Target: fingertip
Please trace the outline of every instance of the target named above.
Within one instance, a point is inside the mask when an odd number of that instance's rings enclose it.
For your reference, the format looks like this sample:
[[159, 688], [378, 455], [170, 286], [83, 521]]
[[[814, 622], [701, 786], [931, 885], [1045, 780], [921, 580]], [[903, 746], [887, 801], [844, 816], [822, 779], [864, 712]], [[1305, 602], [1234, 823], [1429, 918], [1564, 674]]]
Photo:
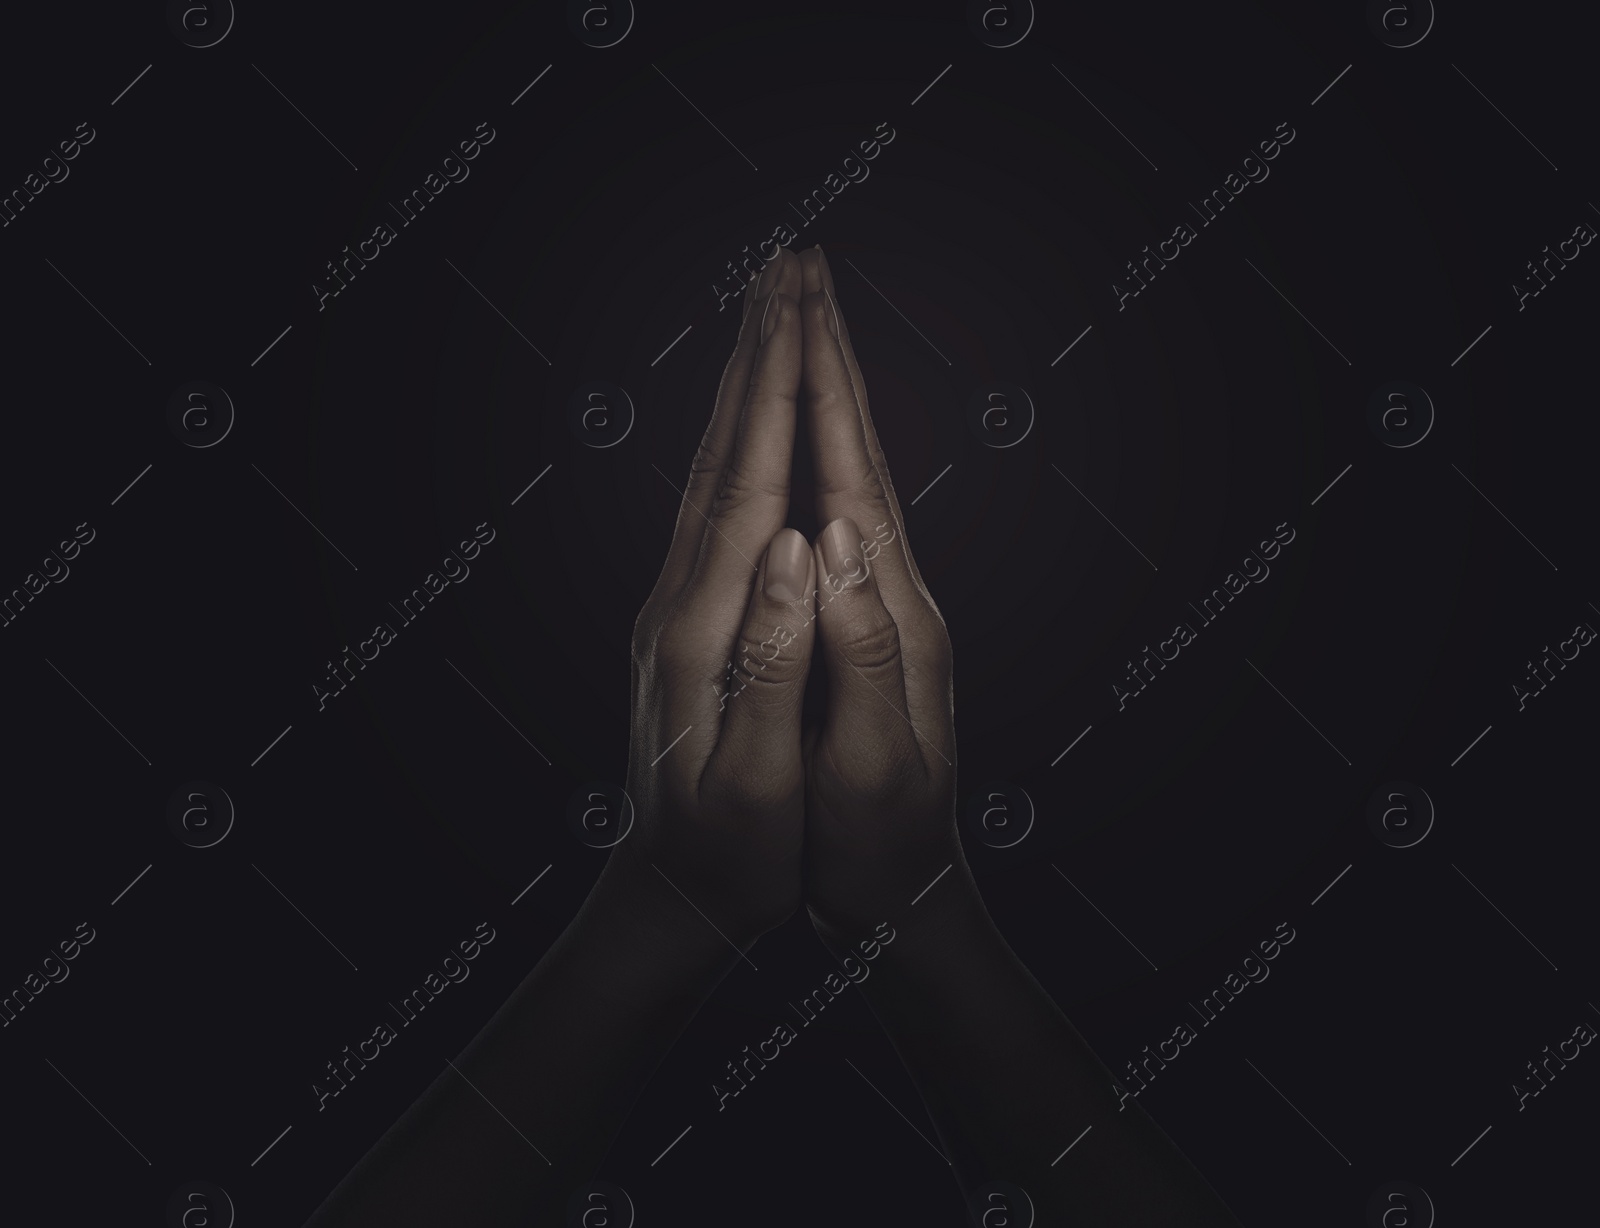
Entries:
[[769, 599], [787, 604], [806, 597], [813, 559], [810, 545], [802, 534], [792, 528], [783, 528], [772, 538], [767, 551], [764, 592]]
[[836, 291], [829, 261], [819, 245], [812, 249], [816, 252], [818, 267], [823, 290], [831, 297], [836, 297]]
[[803, 293], [810, 294], [821, 292], [825, 286], [823, 270], [825, 263], [820, 247], [814, 247], [799, 254], [799, 259]]
[[779, 266], [776, 288], [797, 300], [803, 291], [803, 278], [800, 259], [796, 253], [785, 247], [780, 247], [777, 262]]
[[818, 536], [818, 548], [824, 573], [832, 591], [840, 591], [834, 587], [835, 578], [842, 581], [842, 586], [858, 582], [865, 578], [866, 571], [859, 528], [850, 517], [841, 517], [829, 522]]

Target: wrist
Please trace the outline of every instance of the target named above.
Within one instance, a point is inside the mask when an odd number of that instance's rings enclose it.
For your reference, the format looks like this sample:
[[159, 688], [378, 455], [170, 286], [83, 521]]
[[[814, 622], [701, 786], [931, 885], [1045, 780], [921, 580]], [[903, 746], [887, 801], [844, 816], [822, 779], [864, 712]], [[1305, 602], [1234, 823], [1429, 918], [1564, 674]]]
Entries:
[[875, 940], [892, 949], [892, 964], [910, 969], [936, 969], [954, 953], [972, 951], [998, 935], [957, 844], [953, 859], [944, 862], [948, 869], [933, 869], [922, 893], [915, 896], [913, 902], [885, 910], [875, 930], [858, 923], [846, 928], [812, 910], [811, 921], [822, 942], [837, 955], [852, 954], [861, 941]]
[[586, 907], [611, 916], [633, 936], [629, 943], [661, 958], [698, 958], [731, 965], [753, 944], [759, 934], [746, 934], [723, 918], [709, 918], [684, 890], [680, 877], [660, 868], [642, 848], [623, 845], [613, 850], [593, 889]]

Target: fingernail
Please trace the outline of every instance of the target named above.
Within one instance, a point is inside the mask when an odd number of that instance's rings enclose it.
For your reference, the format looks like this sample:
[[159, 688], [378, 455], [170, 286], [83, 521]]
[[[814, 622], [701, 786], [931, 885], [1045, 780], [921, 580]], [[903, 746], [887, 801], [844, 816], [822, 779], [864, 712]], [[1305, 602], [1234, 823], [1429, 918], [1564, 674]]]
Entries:
[[837, 311], [831, 293], [825, 292], [829, 308], [828, 322], [831, 333], [836, 340], [840, 339], [841, 333]]
[[829, 524], [822, 533], [820, 543], [823, 562], [829, 577], [837, 576], [848, 582], [854, 582], [864, 575], [865, 569], [860, 554], [860, 535], [857, 526], [848, 518], [840, 518]]
[[779, 293], [775, 290], [768, 295], [766, 306], [764, 310], [761, 328], [761, 339], [763, 343], [768, 339], [775, 328], [782, 310], [780, 305], [778, 312], [772, 310]]
[[784, 602], [791, 602], [803, 597], [810, 563], [811, 552], [804, 536], [792, 529], [784, 529], [776, 536], [769, 546], [766, 562], [767, 568], [764, 592], [769, 599]]

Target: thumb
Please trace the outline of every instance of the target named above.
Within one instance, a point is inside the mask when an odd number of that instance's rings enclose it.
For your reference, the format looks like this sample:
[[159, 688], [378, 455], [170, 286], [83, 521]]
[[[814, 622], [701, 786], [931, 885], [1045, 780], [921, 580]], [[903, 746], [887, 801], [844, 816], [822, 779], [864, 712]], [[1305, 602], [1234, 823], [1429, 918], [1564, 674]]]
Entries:
[[882, 599], [871, 562], [879, 550], [875, 543], [865, 543], [854, 521], [844, 517], [831, 522], [818, 538], [819, 581], [817, 588], [819, 646], [828, 678], [827, 718], [821, 741], [841, 778], [866, 788], [903, 779], [907, 763], [923, 764], [907, 705], [899, 630]]
[[721, 701], [722, 725], [719, 740], [707, 767], [707, 776], [740, 781], [741, 792], [763, 796], [775, 804], [786, 800], [802, 786], [801, 747], [802, 702], [811, 659], [815, 625], [809, 614], [810, 600], [815, 584], [812, 552], [803, 534], [786, 527], [773, 536], [758, 568], [741, 631], [734, 644], [733, 669]]

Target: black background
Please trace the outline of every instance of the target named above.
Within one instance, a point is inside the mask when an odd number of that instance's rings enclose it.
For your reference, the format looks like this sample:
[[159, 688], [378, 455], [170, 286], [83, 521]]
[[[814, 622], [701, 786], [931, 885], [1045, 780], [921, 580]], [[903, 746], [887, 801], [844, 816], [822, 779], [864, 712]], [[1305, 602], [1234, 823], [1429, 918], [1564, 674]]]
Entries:
[[[1359, 1224], [1370, 1193], [1396, 1177], [1426, 1188], [1442, 1224], [1538, 1222], [1586, 1194], [1595, 1138], [1590, 1050], [1519, 1108], [1512, 1080], [1581, 1023], [1597, 1028], [1590, 855], [1596, 664], [1583, 653], [1521, 711], [1511, 685], [1595, 610], [1590, 355], [1600, 257], [1587, 249], [1519, 312], [1523, 266], [1596, 212], [1592, 53], [1560, 13], [1449, 9], [1417, 46], [1393, 49], [1372, 34], [1363, 5], [1116, 6], [1044, 13], [1016, 47], [985, 47], [959, 3], [641, 8], [627, 38], [605, 50], [583, 45], [558, 4], [445, 8], [246, 6], [220, 45], [183, 46], [156, 5], [35, 7], [9, 17], [0, 172], [10, 192], [84, 121], [95, 139], [0, 235], [11, 394], [2, 475], [7, 592], [82, 522], [95, 539], [0, 635], [8, 753], [3, 993], [85, 920], [97, 938], [0, 1036], [13, 1191], [53, 1202], [75, 1222], [159, 1223], [178, 1184], [200, 1177], [228, 1190], [240, 1225], [300, 1223], [526, 974], [578, 907], [605, 857], [570, 836], [563, 815], [579, 786], [625, 776], [629, 630], [665, 555], [678, 495], [737, 322], [710, 287], [884, 122], [896, 136], [794, 245], [828, 248], [916, 555], [955, 639], [961, 808], [992, 781], [1032, 802], [1036, 826], [1015, 848], [966, 845], [991, 911], [1016, 950], [1114, 1071], [1163, 1038], [1284, 920], [1296, 940], [1139, 1098], [1247, 1224]], [[843, 1001], [720, 1114], [709, 1082], [832, 966], [799, 915], [737, 965], [642, 1096], [602, 1174], [629, 1192], [641, 1223], [964, 1223], [951, 1172], [846, 1063], [847, 1058], [929, 1134], [915, 1091], [861, 1000]], [[319, 1113], [311, 1083], [483, 920], [499, 935], [441, 1000]], [[1111, 684], [1281, 524], [1293, 543], [1123, 711]], [[1296, 133], [1269, 170], [1119, 312], [1124, 263], [1164, 238], [1282, 122]], [[319, 311], [313, 283], [485, 121], [496, 135], [455, 183]], [[168, 798], [194, 777], [226, 789], [238, 818], [215, 848], [186, 848], [166, 828]], [[1391, 849], [1367, 829], [1367, 799], [1397, 778], [1425, 788], [1438, 815], [1423, 843]], [[617, 447], [589, 448], [568, 425], [568, 397], [590, 379], [627, 389], [637, 421]], [[195, 449], [167, 426], [167, 398], [191, 379], [226, 388], [237, 417], [222, 443]], [[991, 448], [966, 425], [968, 399], [999, 381], [1029, 390], [1037, 421], [1017, 447]], [[1373, 390], [1396, 379], [1425, 387], [1437, 418], [1422, 443], [1396, 449], [1367, 423]], [[413, 627], [388, 610], [483, 521], [496, 538]], [[387, 619], [400, 634], [325, 711], [313, 696], [330, 658]]]

